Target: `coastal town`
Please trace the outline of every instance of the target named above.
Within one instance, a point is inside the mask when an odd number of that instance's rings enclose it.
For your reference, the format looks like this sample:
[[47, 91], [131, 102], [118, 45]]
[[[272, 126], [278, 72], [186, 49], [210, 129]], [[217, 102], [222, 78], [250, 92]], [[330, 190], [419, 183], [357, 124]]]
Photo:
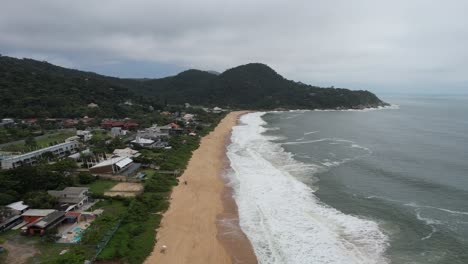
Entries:
[[[155, 111], [148, 119], [162, 123], [155, 123], [136, 118], [115, 119], [111, 118], [99, 119], [86, 116], [81, 118], [35, 118], [23, 119], [3, 118], [0, 124], [0, 132], [24, 130], [36, 131], [25, 138], [0, 144], [0, 177], [2, 193], [0, 200], [0, 262], [11, 263], [34, 263], [33, 258], [40, 263], [63, 263], [80, 262], [87, 263], [126, 258], [126, 263], [142, 263], [153, 249], [155, 242], [155, 232], [161, 219], [161, 215], [168, 207], [168, 200], [172, 187], [178, 185], [179, 177], [185, 169], [193, 151], [198, 148], [201, 137], [207, 135], [225, 115], [227, 111], [218, 107], [211, 108], [193, 107], [187, 104], [179, 109], [171, 111]], [[126, 256], [125, 252], [138, 248], [140, 252]], [[90, 103], [89, 108], [99, 107]]]

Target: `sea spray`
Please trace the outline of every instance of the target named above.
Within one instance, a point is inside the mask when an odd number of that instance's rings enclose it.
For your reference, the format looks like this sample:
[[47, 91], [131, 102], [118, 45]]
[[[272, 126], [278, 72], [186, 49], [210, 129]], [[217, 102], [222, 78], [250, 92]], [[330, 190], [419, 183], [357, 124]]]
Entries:
[[277, 143], [271, 142], [269, 138], [261, 133], [266, 131], [262, 117], [263, 113], [252, 113], [241, 117], [241, 125], [234, 127], [231, 140], [227, 153], [232, 169], [229, 175], [234, 192], [234, 198], [238, 206], [241, 227], [252, 243], [259, 262], [271, 264], [276, 263], [300, 264], [315, 263], [388, 263], [384, 255], [388, 244], [386, 235], [382, 232], [376, 222], [345, 214], [320, 202], [314, 194], [312, 188], [292, 176], [291, 168], [299, 168], [305, 173], [312, 174], [320, 169], [297, 161]]

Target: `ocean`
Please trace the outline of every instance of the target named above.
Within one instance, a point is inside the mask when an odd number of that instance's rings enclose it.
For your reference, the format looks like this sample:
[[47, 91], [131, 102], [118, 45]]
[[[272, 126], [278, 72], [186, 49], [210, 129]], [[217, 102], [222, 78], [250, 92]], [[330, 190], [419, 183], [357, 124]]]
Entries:
[[252, 113], [242, 116], [239, 126], [234, 127], [227, 153], [231, 166], [228, 177], [239, 212], [240, 226], [251, 242], [259, 263], [286, 263], [297, 264], [320, 263], [468, 263], [468, 116], [468, 97], [432, 97], [395, 97], [383, 98], [393, 106], [384, 109], [352, 111], [303, 111]]

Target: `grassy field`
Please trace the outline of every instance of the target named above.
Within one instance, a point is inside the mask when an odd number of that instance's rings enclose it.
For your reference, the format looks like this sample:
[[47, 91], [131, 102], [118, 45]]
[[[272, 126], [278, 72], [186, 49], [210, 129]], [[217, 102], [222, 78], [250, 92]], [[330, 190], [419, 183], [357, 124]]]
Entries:
[[101, 195], [103, 194], [114, 186], [118, 183], [117, 181], [107, 180], [96, 180], [96, 181], [92, 183], [88, 186], [93, 194]]
[[[46, 147], [56, 142], [62, 142], [66, 139], [75, 135], [75, 132], [71, 131], [63, 131], [59, 132], [55, 132], [48, 134], [45, 135], [39, 139], [36, 139], [37, 144], [38, 148], [41, 148]], [[29, 151], [32, 149], [23, 143], [19, 143], [21, 144], [16, 144], [3, 147], [1, 150], [5, 151], [24, 152]]]

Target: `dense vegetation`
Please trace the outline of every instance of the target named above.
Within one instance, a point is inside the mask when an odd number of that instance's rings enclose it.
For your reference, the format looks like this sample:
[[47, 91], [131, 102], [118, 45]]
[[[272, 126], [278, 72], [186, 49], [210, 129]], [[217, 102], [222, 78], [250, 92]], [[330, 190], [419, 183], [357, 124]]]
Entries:
[[[128, 89], [136, 82], [103, 76], [93, 73], [63, 68], [51, 64], [30, 59], [17, 59], [0, 55], [0, 111], [0, 117], [26, 118], [31, 117], [81, 117], [85, 115], [92, 116], [116, 116], [129, 114], [128, 106], [122, 104], [127, 100], [132, 99], [144, 102], [144, 98], [138, 98]], [[91, 103], [96, 103], [99, 107], [91, 108], [87, 106]]]
[[321, 88], [291, 81], [284, 78], [266, 65], [258, 63], [252, 63], [230, 69], [219, 75], [211, 74], [203, 71], [191, 70], [181, 73], [177, 76], [154, 80], [146, 80], [146, 85], [138, 87], [137, 92], [157, 96], [161, 99], [172, 104], [181, 104], [185, 102], [214, 106], [229, 106], [234, 108], [253, 109], [266, 109], [283, 108], [294, 109], [301, 108], [305, 109], [328, 108], [354, 108], [373, 107], [384, 105], [375, 95], [367, 91], [351, 91], [347, 89]]
[[65, 175], [68, 171], [76, 168], [76, 163], [70, 160], [64, 160], [51, 164], [44, 162], [36, 166], [28, 166], [20, 167], [15, 169], [0, 171], [0, 206], [8, 204], [19, 200], [23, 200], [32, 207], [37, 208], [52, 208], [55, 202], [55, 199], [47, 194], [46, 190], [51, 190], [62, 189], [68, 186], [73, 186], [74, 184], [73, 179]]
[[[384, 104], [375, 95], [367, 91], [351, 91], [346, 89], [322, 88], [287, 80], [266, 65], [256, 63], [240, 66], [226, 71], [218, 75], [200, 70], [189, 70], [172, 77], [157, 79], [122, 79], [104, 76], [89, 72], [68, 69], [29, 59], [17, 59], [0, 55], [0, 117], [26, 118], [31, 117], [78, 117], [86, 115], [92, 117], [123, 117], [146, 112], [150, 109], [159, 109], [164, 106], [188, 103], [195, 105], [215, 106], [250, 109], [299, 108], [356, 108], [378, 106]], [[99, 107], [87, 107], [91, 103], [95, 103]], [[123, 104], [128, 100], [132, 101], [133, 105]]]

